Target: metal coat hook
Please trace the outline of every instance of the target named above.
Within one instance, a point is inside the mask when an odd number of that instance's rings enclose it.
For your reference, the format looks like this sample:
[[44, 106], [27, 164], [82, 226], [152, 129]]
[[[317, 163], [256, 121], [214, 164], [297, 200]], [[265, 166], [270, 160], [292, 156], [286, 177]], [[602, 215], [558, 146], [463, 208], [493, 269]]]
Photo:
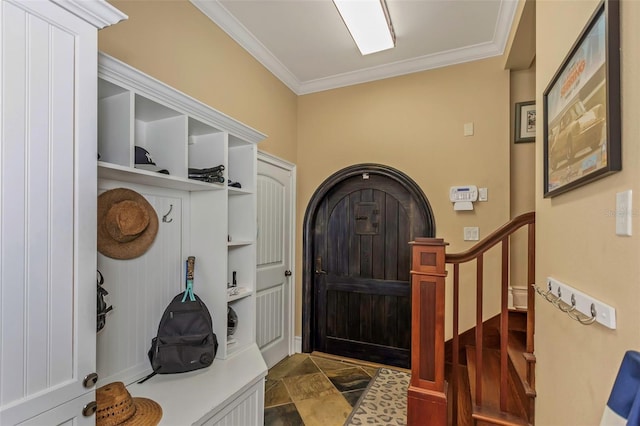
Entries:
[[[575, 296], [573, 293], [571, 296], [571, 305], [567, 308], [563, 308], [559, 303], [557, 307], [562, 311], [568, 314], [576, 309], [576, 301]], [[557, 290], [560, 292], [560, 289]], [[566, 305], [566, 304], [567, 303], [563, 304]]]
[[571, 303], [570, 305], [562, 300], [562, 291], [559, 286], [557, 289], [557, 295], [553, 293], [553, 288], [549, 282], [547, 285], [547, 290], [545, 291], [535, 284], [532, 285], [537, 293], [554, 306], [564, 313], [565, 313], [572, 319], [583, 325], [592, 325], [597, 319], [597, 311], [594, 303], [591, 303], [590, 308], [591, 318], [577, 310], [575, 293], [571, 295]]
[[167, 220], [167, 218], [170, 214], [172, 210], [173, 206], [171, 203], [170, 206], [169, 210], [162, 218], [162, 222], [167, 223], [171, 223], [173, 220], [173, 218]]
[[586, 317], [583, 315], [575, 315], [571, 313], [568, 312], [568, 315], [573, 319], [579, 322], [584, 325], [588, 325], [592, 324], [596, 321], [597, 317], [597, 312], [594, 304], [592, 303], [590, 307], [591, 318]]

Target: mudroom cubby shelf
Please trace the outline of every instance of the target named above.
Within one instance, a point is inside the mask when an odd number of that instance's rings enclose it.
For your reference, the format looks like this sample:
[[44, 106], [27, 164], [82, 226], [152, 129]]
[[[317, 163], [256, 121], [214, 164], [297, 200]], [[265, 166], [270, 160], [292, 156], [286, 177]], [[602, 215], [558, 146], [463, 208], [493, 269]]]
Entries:
[[[262, 390], [258, 383], [266, 373], [266, 366], [255, 343], [256, 233], [256, 201], [257, 143], [266, 136], [110, 56], [100, 54], [98, 70], [98, 161], [99, 192], [119, 187], [130, 188], [145, 196], [155, 209], [159, 219], [159, 230], [153, 245], [139, 259], [117, 260], [98, 255], [98, 267], [105, 276], [105, 287], [112, 298], [113, 309], [105, 329], [98, 336], [97, 350], [99, 385], [118, 380], [125, 382], [134, 391], [153, 388], [156, 376], [138, 387], [132, 383], [151, 372], [147, 352], [164, 309], [175, 295], [185, 289], [185, 261], [188, 256], [195, 256], [194, 292], [205, 302], [212, 316], [219, 347], [213, 367], [156, 381], [175, 381], [178, 388], [195, 389], [187, 382], [205, 374], [214, 383], [226, 366], [236, 365], [235, 357], [258, 365], [258, 375], [238, 375], [237, 394], [217, 399], [224, 401], [238, 397], [250, 386]], [[167, 174], [136, 167], [135, 147], [145, 148], [158, 168], [169, 170]], [[220, 171], [208, 177], [212, 182], [188, 178], [194, 170], [216, 168]], [[229, 306], [237, 313], [237, 326], [232, 336], [227, 336]], [[229, 295], [227, 288], [233, 283], [234, 271], [239, 294]], [[226, 382], [217, 392], [223, 394], [230, 388]], [[163, 411], [181, 410], [177, 407], [163, 405]], [[204, 419], [195, 417], [187, 422], [199, 424]], [[209, 413], [223, 408], [210, 406]]]
[[224, 185], [208, 183], [193, 179], [188, 179], [149, 171], [111, 163], [100, 161], [98, 163], [98, 177], [104, 179], [113, 179], [153, 186], [189, 191], [205, 191], [220, 190], [224, 189]]
[[227, 297], [227, 301], [230, 302], [244, 298], [249, 296], [254, 292], [250, 289], [245, 287], [238, 287], [233, 289], [234, 291], [233, 293], [229, 292]]

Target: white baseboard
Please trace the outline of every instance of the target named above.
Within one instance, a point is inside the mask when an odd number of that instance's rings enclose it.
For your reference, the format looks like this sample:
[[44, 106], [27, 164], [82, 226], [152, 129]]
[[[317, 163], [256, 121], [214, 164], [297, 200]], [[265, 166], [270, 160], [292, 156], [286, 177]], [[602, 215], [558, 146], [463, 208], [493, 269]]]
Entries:
[[294, 336], [294, 352], [297, 353], [302, 353], [302, 340], [301, 336]]

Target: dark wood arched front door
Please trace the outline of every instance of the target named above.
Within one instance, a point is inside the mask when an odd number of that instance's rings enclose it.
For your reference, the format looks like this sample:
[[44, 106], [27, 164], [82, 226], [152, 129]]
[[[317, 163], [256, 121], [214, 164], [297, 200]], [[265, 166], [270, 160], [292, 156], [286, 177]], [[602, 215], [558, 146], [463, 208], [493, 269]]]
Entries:
[[417, 184], [403, 173], [389, 167], [375, 164], [360, 164], [341, 170], [326, 180], [314, 194], [305, 215], [304, 232], [303, 303], [303, 351], [308, 352], [315, 350], [337, 355], [410, 368], [411, 318], [410, 287], [410, 252], [408, 242], [420, 236], [431, 237], [435, 235], [435, 224], [429, 203]]

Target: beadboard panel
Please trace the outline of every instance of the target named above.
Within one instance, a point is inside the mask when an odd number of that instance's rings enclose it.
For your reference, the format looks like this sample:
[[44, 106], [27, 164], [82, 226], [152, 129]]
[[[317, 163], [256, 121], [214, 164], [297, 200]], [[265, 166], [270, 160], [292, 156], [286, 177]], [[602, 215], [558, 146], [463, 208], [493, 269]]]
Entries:
[[2, 118], [0, 128], [0, 424], [92, 424], [93, 417], [82, 417], [81, 407], [93, 398], [91, 383], [83, 384], [84, 377], [95, 371], [95, 248], [96, 244], [95, 223], [96, 189], [96, 60], [97, 28], [52, 2], [1, 0], [0, 5], [0, 107]]
[[258, 292], [256, 296], [256, 302], [257, 306], [256, 319], [257, 328], [256, 333], [256, 342], [261, 350], [265, 348], [269, 345], [282, 339], [284, 319], [285, 313], [283, 309], [284, 301], [284, 281], [281, 284], [263, 291]]
[[283, 242], [284, 198], [283, 185], [275, 179], [260, 174], [257, 179], [258, 191], [257, 190], [258, 203], [258, 228], [259, 236], [258, 241], [257, 266], [260, 267], [275, 263], [283, 263]]
[[[150, 347], [152, 338], [156, 336], [159, 323], [164, 310], [174, 296], [184, 290], [185, 277], [182, 259], [186, 259], [187, 254], [182, 253], [185, 220], [189, 215], [182, 210], [188, 206], [188, 194], [184, 192], [101, 180], [99, 184], [99, 192], [123, 186], [142, 194], [154, 208], [158, 216], [159, 227], [157, 236], [147, 252], [138, 258], [123, 260], [113, 259], [98, 253], [98, 269], [102, 274], [105, 281], [103, 286], [109, 293], [106, 299], [113, 309], [107, 316], [106, 326], [97, 335], [97, 371], [100, 378], [98, 385], [119, 381], [129, 383], [151, 372], [147, 353]], [[165, 222], [162, 217], [168, 213]]]
[[49, 388], [72, 380], [74, 372], [73, 322], [74, 302], [74, 132], [74, 37], [56, 26], [9, 3], [2, 3], [2, 38], [12, 38], [4, 47], [2, 55], [3, 77], [2, 95], [3, 110], [0, 179], [1, 194], [0, 277], [1, 282], [0, 307], [0, 340], [22, 344], [0, 345], [0, 405], [23, 399]]
[[228, 405], [218, 414], [209, 420], [201, 424], [204, 426], [227, 426], [250, 425], [261, 425], [264, 423], [263, 402], [264, 394], [261, 388], [265, 385], [262, 381], [247, 390]]

